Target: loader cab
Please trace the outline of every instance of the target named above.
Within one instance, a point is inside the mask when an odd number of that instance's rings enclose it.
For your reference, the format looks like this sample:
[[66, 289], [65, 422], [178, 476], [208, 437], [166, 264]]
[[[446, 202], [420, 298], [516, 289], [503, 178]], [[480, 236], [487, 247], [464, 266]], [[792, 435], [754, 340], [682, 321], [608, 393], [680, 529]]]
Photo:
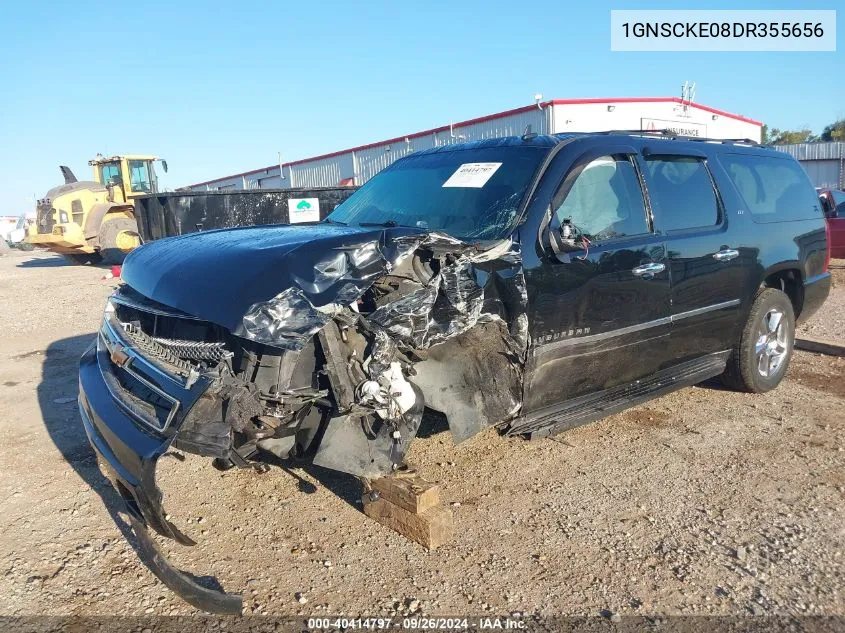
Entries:
[[[95, 180], [109, 189], [111, 201], [117, 203], [127, 202], [136, 196], [154, 193], [158, 192], [157, 177], [154, 164], [158, 159], [153, 156], [132, 155], [105, 157], [100, 155], [88, 163], [93, 166]], [[164, 170], [167, 170], [165, 161], [160, 161]]]

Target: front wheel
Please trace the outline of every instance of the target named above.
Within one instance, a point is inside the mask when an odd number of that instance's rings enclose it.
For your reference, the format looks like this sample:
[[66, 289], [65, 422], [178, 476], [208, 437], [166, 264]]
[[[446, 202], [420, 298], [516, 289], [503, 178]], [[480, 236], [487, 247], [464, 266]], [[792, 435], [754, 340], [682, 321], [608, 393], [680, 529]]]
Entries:
[[758, 293], [753, 303], [745, 326], [731, 354], [723, 378], [726, 384], [739, 390], [755, 393], [763, 393], [777, 387], [785, 375], [794, 349], [795, 329], [795, 320], [793, 306], [788, 296], [778, 289], [765, 288]]
[[99, 236], [100, 254], [104, 263], [112, 265], [121, 264], [129, 252], [140, 244], [137, 225], [134, 219], [122, 217], [112, 218], [106, 215], [100, 227]]

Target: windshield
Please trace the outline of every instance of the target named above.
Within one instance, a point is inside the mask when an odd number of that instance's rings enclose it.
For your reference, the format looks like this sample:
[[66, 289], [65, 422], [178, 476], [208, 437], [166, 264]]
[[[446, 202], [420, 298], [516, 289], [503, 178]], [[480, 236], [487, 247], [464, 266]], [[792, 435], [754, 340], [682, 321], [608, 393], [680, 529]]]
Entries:
[[149, 161], [141, 160], [128, 160], [129, 165], [131, 189], [136, 192], [144, 192], [149, 193], [152, 191], [151, 187], [150, 168]]
[[548, 147], [526, 146], [500, 146], [412, 155], [397, 161], [370, 180], [331, 213], [327, 220], [352, 225], [381, 224], [422, 228], [434, 231], [441, 231], [463, 240], [485, 240], [502, 238], [512, 230], [517, 219], [517, 213], [534, 175], [548, 152]]

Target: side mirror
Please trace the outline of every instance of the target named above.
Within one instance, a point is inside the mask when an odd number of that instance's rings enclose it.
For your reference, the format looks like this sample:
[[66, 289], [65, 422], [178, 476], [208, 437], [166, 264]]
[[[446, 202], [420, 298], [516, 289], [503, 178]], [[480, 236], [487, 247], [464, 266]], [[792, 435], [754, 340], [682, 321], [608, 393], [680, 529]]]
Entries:
[[168, 172], [168, 168], [167, 161], [162, 159], [161, 162], [164, 173], [166, 173]]
[[583, 245], [576, 227], [566, 218], [560, 225], [554, 219], [546, 226], [547, 241], [555, 255], [566, 257], [571, 253], [583, 251]]

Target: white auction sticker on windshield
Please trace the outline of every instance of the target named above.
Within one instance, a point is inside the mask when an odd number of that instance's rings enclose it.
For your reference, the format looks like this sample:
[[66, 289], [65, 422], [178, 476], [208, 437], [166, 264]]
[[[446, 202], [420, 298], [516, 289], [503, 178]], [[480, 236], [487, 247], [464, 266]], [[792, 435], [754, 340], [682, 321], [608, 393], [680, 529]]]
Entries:
[[459, 167], [441, 187], [451, 187], [482, 188], [503, 163], [468, 163], [459, 165]]

